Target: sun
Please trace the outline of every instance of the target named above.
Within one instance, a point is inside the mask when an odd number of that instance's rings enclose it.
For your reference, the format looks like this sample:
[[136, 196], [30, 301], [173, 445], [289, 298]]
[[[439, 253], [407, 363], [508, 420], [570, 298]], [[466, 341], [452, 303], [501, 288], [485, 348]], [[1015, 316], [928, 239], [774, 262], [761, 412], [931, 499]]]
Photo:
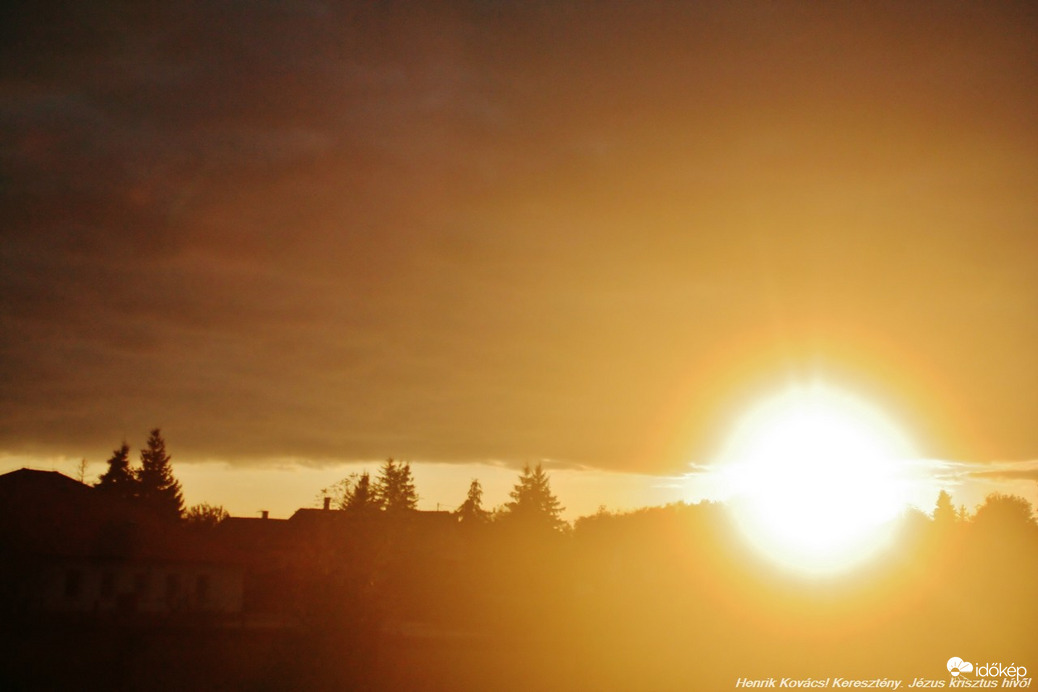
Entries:
[[904, 506], [906, 485], [899, 473], [900, 461], [913, 455], [910, 441], [880, 411], [839, 390], [817, 384], [790, 389], [763, 402], [748, 413], [735, 428], [723, 456], [722, 474], [726, 477], [736, 520], [743, 534], [760, 551], [788, 569], [814, 574], [842, 572], [870, 558], [888, 542], [892, 522]]

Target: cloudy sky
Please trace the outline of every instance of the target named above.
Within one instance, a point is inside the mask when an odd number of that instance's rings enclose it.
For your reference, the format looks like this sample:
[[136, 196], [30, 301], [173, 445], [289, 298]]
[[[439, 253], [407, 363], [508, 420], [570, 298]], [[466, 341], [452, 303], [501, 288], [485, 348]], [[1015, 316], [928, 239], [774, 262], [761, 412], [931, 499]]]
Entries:
[[821, 377], [862, 394], [911, 431], [921, 455], [1034, 477], [1012, 463], [1038, 459], [1038, 13], [1030, 2], [916, 2], [518, 3], [473, 0], [441, 3], [376, 2], [18, 3], [5, 6], [0, 39], [0, 454], [19, 459], [60, 455], [100, 462], [124, 439], [139, 445], [151, 427], [162, 426], [178, 460], [251, 468], [289, 458], [320, 466], [391, 456], [454, 465], [551, 460], [555, 467], [675, 475], [714, 455], [728, 425], [755, 396], [792, 380]]

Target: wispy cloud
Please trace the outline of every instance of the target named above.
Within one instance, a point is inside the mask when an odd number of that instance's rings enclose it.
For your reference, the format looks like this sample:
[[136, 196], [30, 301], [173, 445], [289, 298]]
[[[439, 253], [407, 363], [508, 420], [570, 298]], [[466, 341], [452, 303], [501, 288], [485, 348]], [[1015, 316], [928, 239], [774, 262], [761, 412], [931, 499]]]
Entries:
[[975, 470], [967, 472], [970, 477], [980, 479], [1003, 480], [1023, 480], [1038, 481], [1038, 461], [1032, 460], [1031, 461], [1009, 462], [995, 462], [985, 465], [985, 470]]

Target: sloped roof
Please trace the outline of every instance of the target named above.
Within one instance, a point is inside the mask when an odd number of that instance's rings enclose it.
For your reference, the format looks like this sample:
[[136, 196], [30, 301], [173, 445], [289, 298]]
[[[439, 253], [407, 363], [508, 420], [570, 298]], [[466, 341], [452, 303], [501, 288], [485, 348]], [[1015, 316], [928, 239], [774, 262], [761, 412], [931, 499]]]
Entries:
[[55, 471], [42, 471], [24, 468], [0, 476], [0, 550], [29, 555], [191, 562], [236, 562], [233, 551], [204, 535], [189, 530], [179, 523], [166, 521], [132, 504], [98, 493], [96, 489]]
[[53, 470], [48, 471], [26, 468], [23, 468], [0, 475], [0, 495], [6, 493], [39, 490], [45, 490], [49, 492], [80, 493], [91, 490], [91, 487]]

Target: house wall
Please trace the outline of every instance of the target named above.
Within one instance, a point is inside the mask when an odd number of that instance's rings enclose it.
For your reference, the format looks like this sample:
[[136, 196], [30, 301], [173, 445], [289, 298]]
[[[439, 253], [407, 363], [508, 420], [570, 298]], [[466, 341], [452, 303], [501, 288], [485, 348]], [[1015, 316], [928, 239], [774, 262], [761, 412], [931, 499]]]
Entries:
[[229, 614], [240, 613], [242, 608], [242, 569], [234, 566], [165, 563], [114, 562], [69, 559], [56, 561], [41, 570], [36, 600], [41, 610], [53, 612], [112, 612], [161, 614], [178, 613], [200, 613]]

